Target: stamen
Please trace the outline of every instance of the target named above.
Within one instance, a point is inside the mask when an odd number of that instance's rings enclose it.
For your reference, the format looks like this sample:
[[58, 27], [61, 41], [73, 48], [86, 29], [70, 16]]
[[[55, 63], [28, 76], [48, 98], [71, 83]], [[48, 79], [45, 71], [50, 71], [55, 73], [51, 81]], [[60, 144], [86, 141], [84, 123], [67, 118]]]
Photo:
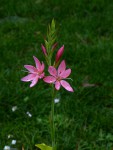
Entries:
[[25, 70], [21, 70], [21, 71], [29, 73], [29, 71]]
[[67, 78], [65, 79], [69, 79], [73, 81], [73, 79], [71, 78]]

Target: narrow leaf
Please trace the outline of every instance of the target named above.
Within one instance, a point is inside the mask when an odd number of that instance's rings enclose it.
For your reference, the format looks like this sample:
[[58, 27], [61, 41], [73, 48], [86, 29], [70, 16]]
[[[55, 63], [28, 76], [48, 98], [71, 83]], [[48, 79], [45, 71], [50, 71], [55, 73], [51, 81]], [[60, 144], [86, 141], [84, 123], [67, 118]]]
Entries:
[[41, 149], [42, 150], [52, 150], [52, 147], [45, 145], [47, 144], [41, 143], [43, 144], [36, 144], [35, 146]]

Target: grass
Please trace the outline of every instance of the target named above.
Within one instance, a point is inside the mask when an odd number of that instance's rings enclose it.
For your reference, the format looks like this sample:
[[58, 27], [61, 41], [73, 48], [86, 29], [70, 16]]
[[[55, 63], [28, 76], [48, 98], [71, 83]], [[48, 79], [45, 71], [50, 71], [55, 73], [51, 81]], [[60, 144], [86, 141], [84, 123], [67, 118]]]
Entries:
[[[10, 145], [13, 138], [17, 140], [16, 146], [21, 150], [22, 144], [26, 150], [36, 149], [35, 144], [38, 143], [44, 143], [51, 145], [49, 130], [50, 98], [48, 86], [40, 82], [33, 88], [29, 89], [29, 83], [23, 83], [19, 80], [26, 74], [22, 71], [24, 64], [33, 64], [33, 55], [44, 61], [40, 47], [46, 34], [47, 25], [51, 22], [53, 17], [57, 23], [57, 28], [59, 48], [63, 43], [65, 46], [65, 52], [63, 56], [67, 63], [68, 67], [72, 68], [72, 74], [73, 82], [71, 82], [75, 91], [73, 94], [67, 92], [63, 89], [61, 89], [60, 98], [60, 103], [56, 104], [55, 109], [56, 114], [55, 119], [56, 128], [57, 128], [58, 149], [63, 150], [113, 150], [113, 74], [112, 70], [113, 66], [113, 13], [113, 4], [112, 0], [105, 1], [101, 0], [73, 0], [75, 1], [61, 0], [27, 0], [23, 1], [21, 0], [17, 1], [11, 0], [1, 0], [0, 3], [0, 90], [0, 150], [6, 145]], [[95, 86], [85, 88], [83, 85], [87, 82]], [[18, 109], [14, 112], [12, 112], [12, 107], [16, 105]], [[25, 113], [29, 111], [32, 115], [31, 118]], [[8, 139], [9, 134], [13, 136]]]

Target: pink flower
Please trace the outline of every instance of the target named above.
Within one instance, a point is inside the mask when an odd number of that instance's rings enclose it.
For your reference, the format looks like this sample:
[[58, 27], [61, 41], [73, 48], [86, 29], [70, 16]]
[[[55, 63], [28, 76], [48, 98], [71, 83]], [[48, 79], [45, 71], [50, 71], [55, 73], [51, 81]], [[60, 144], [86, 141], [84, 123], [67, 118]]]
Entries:
[[71, 92], [74, 92], [72, 88], [68, 82], [63, 79], [65, 79], [70, 75], [71, 71], [71, 69], [67, 69], [66, 71], [66, 65], [64, 59], [59, 66], [57, 71], [56, 68], [52, 67], [54, 66], [49, 66], [48, 72], [49, 72], [51, 76], [48, 76], [43, 79], [45, 82], [51, 84], [49, 83], [54, 83], [55, 85], [56, 90], [59, 90], [62, 85], [66, 90], [67, 90]]
[[33, 87], [35, 85], [37, 85], [35, 84], [39, 81], [38, 80], [43, 78], [44, 76], [44, 63], [41, 64], [39, 60], [34, 56], [33, 56], [36, 66], [37, 67], [35, 67], [31, 65], [24, 65], [24, 66], [29, 72], [29, 74], [21, 79], [21, 81], [27, 82], [31, 81], [30, 87]]
[[47, 52], [46, 49], [42, 43], [41, 46], [41, 47], [44, 54], [45, 55], [47, 56]]
[[54, 61], [58, 62], [63, 54], [64, 50], [64, 44], [58, 51], [56, 55], [56, 60]]

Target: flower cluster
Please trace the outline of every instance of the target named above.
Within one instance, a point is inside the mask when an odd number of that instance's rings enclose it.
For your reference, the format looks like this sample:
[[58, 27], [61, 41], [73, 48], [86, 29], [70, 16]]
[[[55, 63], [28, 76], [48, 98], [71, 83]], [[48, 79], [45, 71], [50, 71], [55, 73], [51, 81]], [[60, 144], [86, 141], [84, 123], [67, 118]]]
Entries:
[[[50, 75], [48, 76], [46, 76], [44, 71], [45, 67], [44, 63], [42, 61], [42, 63], [34, 56], [33, 56], [35, 63], [36, 66], [35, 67], [31, 65], [24, 65], [24, 66], [28, 71], [29, 74], [21, 79], [21, 81], [27, 82], [31, 82], [30, 87], [32, 87], [36, 85], [38, 83], [39, 79], [43, 79], [43, 81], [50, 84], [54, 84], [55, 85], [55, 89], [58, 90], [59, 90], [61, 86], [65, 88], [68, 91], [73, 92], [73, 89], [67, 81], [65, 81], [71, 73], [71, 69], [66, 69], [66, 65], [65, 60], [62, 60], [59, 66], [58, 65], [63, 54], [64, 50], [64, 45], [57, 51], [55, 60], [54, 65], [49, 64], [48, 61], [47, 61], [48, 67], [48, 71]], [[56, 48], [57, 44], [56, 42], [52, 47], [51, 53], [48, 54], [48, 53], [44, 45], [41, 45], [42, 50], [46, 59], [47, 60], [49, 60], [52, 55], [54, 49]]]
[[[45, 73], [45, 69], [46, 65], [42, 62], [38, 61], [40, 60], [34, 56], [33, 57], [33, 58], [35, 62], [35, 66], [29, 65], [24, 65], [28, 72], [28, 75], [22, 78], [21, 81], [27, 82], [31, 82], [30, 85], [30, 87], [32, 87], [36, 85], [40, 79], [46, 83], [52, 85], [51, 88], [51, 99], [52, 97], [50, 121], [51, 127], [51, 135], [52, 147], [45, 145], [44, 143], [40, 144], [38, 144], [34, 145], [42, 150], [44, 149], [53, 150], [57, 150], [57, 147], [55, 137], [55, 125], [54, 120], [55, 122], [54, 115], [54, 103], [58, 103], [59, 101], [60, 100], [56, 97], [56, 93], [55, 90], [59, 91], [61, 87], [62, 87], [68, 91], [70, 92], [74, 92], [73, 88], [70, 85], [67, 81], [66, 81], [71, 73], [71, 69], [66, 69], [66, 65], [65, 60], [61, 60], [64, 50], [64, 45], [60, 47], [56, 54], [54, 61], [53, 63], [53, 53], [54, 53], [57, 46], [56, 37], [56, 35], [55, 22], [53, 18], [51, 25], [49, 25], [46, 39], [44, 40], [45, 42], [44, 46], [42, 43], [41, 48], [43, 53], [48, 67], [48, 71], [49, 75], [46, 75]], [[30, 117], [32, 117], [32, 113], [31, 115], [28, 111], [26, 114]]]

